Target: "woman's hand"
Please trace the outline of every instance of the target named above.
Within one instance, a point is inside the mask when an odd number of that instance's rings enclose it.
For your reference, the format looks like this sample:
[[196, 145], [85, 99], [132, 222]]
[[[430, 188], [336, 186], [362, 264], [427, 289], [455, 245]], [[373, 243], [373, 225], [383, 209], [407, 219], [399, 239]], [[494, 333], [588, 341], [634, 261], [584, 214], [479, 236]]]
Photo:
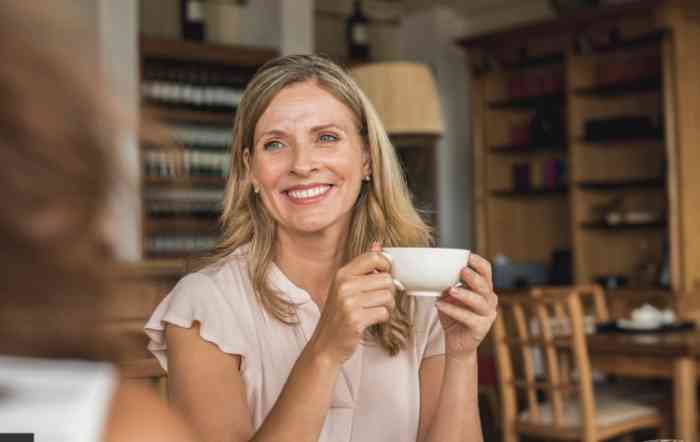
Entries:
[[341, 364], [352, 356], [357, 346], [361, 342], [366, 328], [374, 324], [389, 321], [391, 311], [395, 308], [395, 289], [390, 272], [391, 263], [381, 252], [381, 245], [374, 243], [371, 251], [359, 256], [337, 271], [318, 325], [310, 342], [317, 351], [334, 363]]
[[490, 263], [479, 255], [471, 253], [467, 265], [461, 272], [461, 278], [465, 287], [461, 288], [452, 287], [444, 291], [436, 303], [445, 336], [446, 352], [446, 357], [463, 357], [475, 354], [477, 347], [485, 337], [496, 317], [498, 301], [498, 296], [493, 292], [492, 271]]

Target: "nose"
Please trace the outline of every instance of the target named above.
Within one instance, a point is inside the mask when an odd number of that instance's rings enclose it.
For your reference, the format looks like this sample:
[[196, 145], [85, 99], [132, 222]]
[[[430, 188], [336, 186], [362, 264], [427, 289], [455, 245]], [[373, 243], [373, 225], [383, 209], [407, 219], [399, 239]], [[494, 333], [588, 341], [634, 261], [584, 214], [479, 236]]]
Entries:
[[294, 175], [303, 176], [307, 176], [318, 170], [318, 166], [314, 156], [312, 147], [301, 145], [301, 143], [293, 148], [293, 155], [290, 173]]

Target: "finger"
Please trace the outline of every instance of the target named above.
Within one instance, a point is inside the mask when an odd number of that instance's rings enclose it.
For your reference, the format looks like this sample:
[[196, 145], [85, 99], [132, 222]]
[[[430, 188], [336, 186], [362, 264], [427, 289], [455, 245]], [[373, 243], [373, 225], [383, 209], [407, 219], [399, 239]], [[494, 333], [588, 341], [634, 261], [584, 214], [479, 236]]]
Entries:
[[486, 280], [489, 285], [490, 289], [493, 290], [493, 283], [492, 266], [489, 261], [477, 254], [471, 253], [469, 257], [468, 265], [471, 267]]
[[350, 293], [360, 293], [378, 290], [390, 290], [392, 293], [396, 291], [391, 275], [385, 272], [380, 273], [374, 273], [355, 277], [345, 283], [344, 286], [345, 290]]
[[386, 256], [379, 251], [371, 251], [358, 256], [349, 263], [345, 268], [349, 275], [354, 276], [365, 275], [376, 270], [380, 272], [389, 272], [391, 268], [391, 262]]
[[390, 318], [390, 312], [387, 308], [383, 306], [369, 308], [364, 310], [364, 328], [368, 327], [375, 324], [387, 322]]
[[394, 293], [390, 290], [375, 290], [357, 295], [357, 303], [364, 308], [370, 308], [384, 306], [390, 310], [394, 309], [396, 305]]
[[453, 298], [459, 301], [460, 304], [475, 313], [482, 316], [488, 316], [494, 310], [485, 297], [471, 291], [464, 289], [451, 288], [448, 293]]
[[476, 292], [482, 295], [486, 295], [492, 291], [492, 289], [490, 285], [484, 277], [477, 273], [469, 267], [464, 267], [461, 272], [461, 278], [464, 282], [467, 287]]
[[442, 301], [438, 301], [434, 304], [438, 310], [460, 323], [466, 326], [473, 328], [477, 323], [479, 319], [479, 316], [463, 307], [458, 306]]

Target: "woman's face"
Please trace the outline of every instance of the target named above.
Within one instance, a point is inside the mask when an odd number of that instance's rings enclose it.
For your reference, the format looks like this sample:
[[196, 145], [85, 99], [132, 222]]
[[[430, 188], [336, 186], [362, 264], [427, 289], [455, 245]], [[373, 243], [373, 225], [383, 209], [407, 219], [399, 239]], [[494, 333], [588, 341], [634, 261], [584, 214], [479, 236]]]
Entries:
[[349, 225], [351, 213], [360, 191], [363, 177], [370, 173], [369, 157], [360, 134], [358, 124], [351, 110], [331, 94], [311, 81], [292, 85], [284, 89], [275, 96], [257, 123], [254, 134], [254, 155], [247, 156], [252, 183], [259, 191], [259, 196], [278, 224], [278, 228], [292, 234], [319, 233], [336, 229], [340, 232]]

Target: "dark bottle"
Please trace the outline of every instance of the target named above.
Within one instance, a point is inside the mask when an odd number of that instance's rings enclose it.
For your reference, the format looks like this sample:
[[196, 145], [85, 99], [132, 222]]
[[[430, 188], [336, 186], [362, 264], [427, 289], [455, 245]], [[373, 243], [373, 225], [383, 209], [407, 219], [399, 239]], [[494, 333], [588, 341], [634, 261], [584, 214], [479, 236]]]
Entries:
[[348, 55], [351, 60], [356, 61], [369, 61], [370, 57], [369, 37], [368, 34], [369, 20], [362, 10], [360, 0], [355, 0], [353, 14], [346, 20], [346, 27], [348, 47]]
[[206, 32], [205, 25], [205, 13], [204, 0], [181, 0], [181, 20], [183, 36], [184, 40], [204, 41]]

